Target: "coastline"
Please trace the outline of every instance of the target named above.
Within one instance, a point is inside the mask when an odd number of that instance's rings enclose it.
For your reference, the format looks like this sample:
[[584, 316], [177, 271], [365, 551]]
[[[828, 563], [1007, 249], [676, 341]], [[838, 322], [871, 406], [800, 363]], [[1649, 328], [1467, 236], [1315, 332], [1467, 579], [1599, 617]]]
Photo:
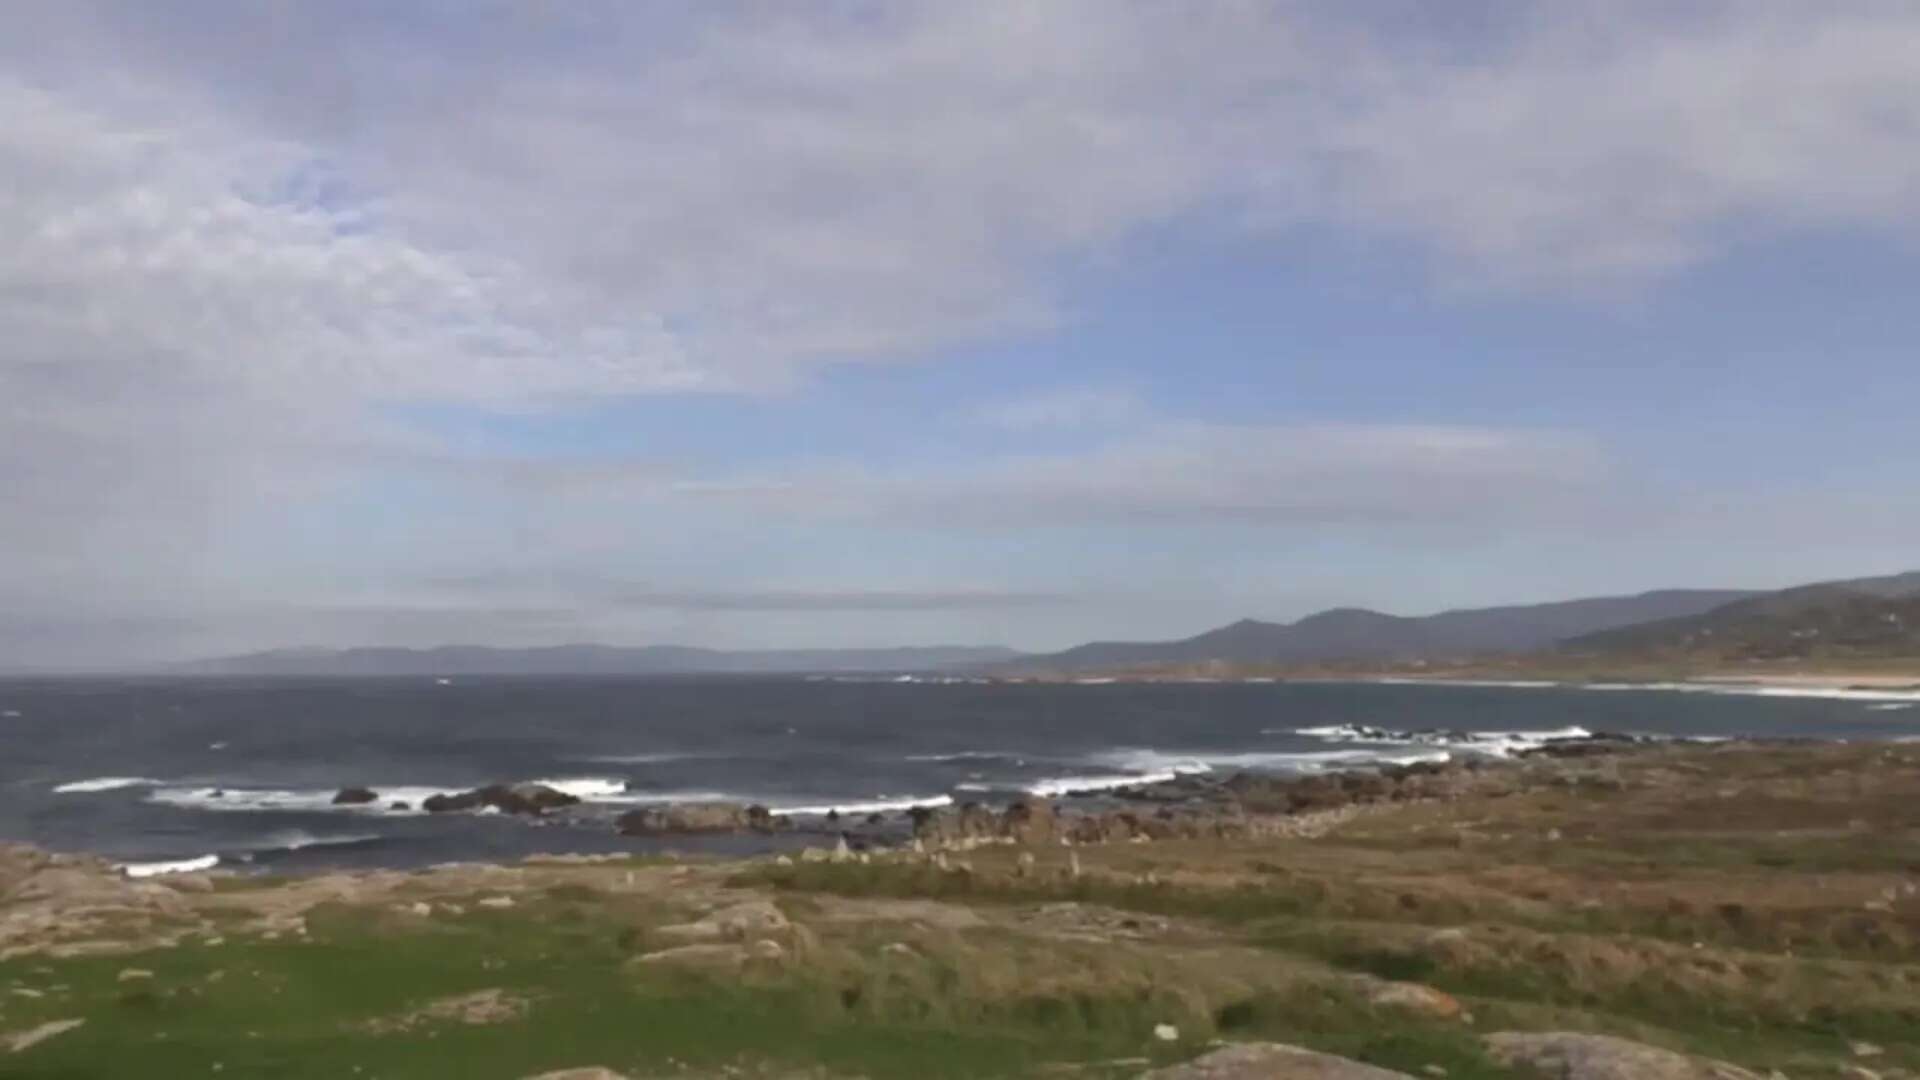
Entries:
[[[1920, 838], [1920, 747], [1802, 743], [1655, 744], [1592, 741], [1505, 760], [1320, 775], [1270, 787], [1226, 777], [1241, 807], [1197, 817], [1202, 793], [1184, 781], [1148, 790], [1132, 812], [1147, 831], [1080, 841], [1073, 808], [1047, 803], [964, 820], [959, 809], [902, 846], [726, 860], [604, 854], [291, 877], [190, 873], [130, 881], [100, 860], [0, 847], [0, 1061], [36, 1075], [104, 1076], [133, 1059], [160, 1075], [372, 1075], [513, 1080], [591, 1064], [619, 1076], [753, 1077], [1138, 1076], [1212, 1054], [1271, 1054], [1282, 1043], [1409, 1076], [1520, 1077], [1503, 1055], [1521, 1038], [1611, 1036], [1650, 1052], [1711, 1057], [1761, 1074], [1832, 1075], [1869, 1042], [1882, 1076], [1920, 1067], [1904, 973], [1920, 962], [1920, 892], [1901, 838]], [[1648, 999], [1644, 971], [1662, 972], [1662, 997]]]

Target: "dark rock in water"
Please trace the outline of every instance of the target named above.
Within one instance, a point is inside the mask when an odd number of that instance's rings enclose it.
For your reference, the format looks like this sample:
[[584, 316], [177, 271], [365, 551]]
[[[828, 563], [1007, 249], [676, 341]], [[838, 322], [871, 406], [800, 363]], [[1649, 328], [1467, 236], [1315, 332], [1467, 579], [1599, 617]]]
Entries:
[[412, 808], [410, 803], [402, 800], [397, 800], [390, 804], [389, 809], [395, 811], [410, 811]]
[[868, 825], [877, 826], [884, 824], [886, 818], [880, 813], [876, 812], [868, 815], [866, 822]]
[[330, 802], [334, 805], [360, 805], [372, 803], [378, 800], [378, 793], [365, 787], [350, 787], [339, 790]]
[[747, 807], [745, 811], [745, 818], [747, 826], [755, 831], [764, 832], [772, 831], [778, 826], [771, 812], [763, 805], [755, 804]]
[[427, 798], [421, 806], [430, 813], [472, 811], [490, 807], [503, 813], [538, 816], [549, 810], [575, 805], [581, 801], [577, 797], [547, 786], [538, 784], [504, 785], [497, 784], [451, 795], [439, 794]]
[[832, 823], [839, 821], [841, 816], [837, 810], [830, 808], [825, 815], [825, 822]]
[[[621, 815], [617, 822], [617, 830], [624, 835], [653, 835], [741, 831], [751, 827], [755, 817], [748, 808], [736, 802], [672, 804], [640, 808]], [[767, 817], [766, 822], [771, 825], [773, 819]]]

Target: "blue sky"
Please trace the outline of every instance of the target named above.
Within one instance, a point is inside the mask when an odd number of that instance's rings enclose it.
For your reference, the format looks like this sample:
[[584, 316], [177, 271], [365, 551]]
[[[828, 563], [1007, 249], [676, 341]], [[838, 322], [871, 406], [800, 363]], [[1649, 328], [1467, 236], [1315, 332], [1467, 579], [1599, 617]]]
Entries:
[[20, 4], [0, 17], [0, 234], [1, 362], [0, 664], [139, 662], [284, 645], [673, 641], [735, 647], [990, 642], [1029, 648], [1188, 634], [1243, 616], [1287, 619], [1338, 603], [1402, 612], [1686, 585], [1774, 585], [1916, 565], [1914, 290], [1920, 283], [1920, 15], [1907, 4], [1447, 5], [988, 3], [973, 5], [444, 5], [412, 4], [269, 9], [208, 1], [162, 23], [138, 4]]

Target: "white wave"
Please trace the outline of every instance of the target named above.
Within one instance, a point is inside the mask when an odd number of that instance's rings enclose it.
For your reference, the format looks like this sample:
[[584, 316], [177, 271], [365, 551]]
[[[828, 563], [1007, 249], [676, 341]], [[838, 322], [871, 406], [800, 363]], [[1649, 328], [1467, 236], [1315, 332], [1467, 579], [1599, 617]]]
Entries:
[[[1169, 782], [1184, 774], [1169, 770], [1165, 771], [1116, 775], [1053, 777], [1019, 786], [1019, 789], [1034, 795], [1048, 798], [1074, 794], [1090, 793], [1140, 785], [1148, 785]], [[986, 785], [978, 785], [969, 790], [994, 790]]]
[[921, 762], [956, 762], [963, 761], [1020, 760], [1016, 754], [994, 751], [962, 751], [950, 753], [938, 754], [907, 755], [902, 760]]
[[128, 878], [145, 878], [207, 870], [216, 867], [221, 861], [217, 853], [183, 860], [122, 864], [119, 868]]
[[341, 834], [337, 835], [317, 835], [300, 830], [289, 830], [271, 834], [259, 842], [248, 846], [247, 850], [253, 852], [299, 851], [317, 847], [351, 846], [376, 842], [384, 839], [381, 835], [373, 833]]
[[922, 808], [931, 809], [951, 806], [954, 801], [949, 795], [892, 798], [884, 797], [875, 800], [799, 806], [771, 807], [770, 813], [798, 816], [823, 816], [831, 812], [844, 816], [905, 811]]
[[[333, 801], [338, 789], [279, 789], [192, 787], [158, 788], [149, 795], [150, 801], [184, 808], [225, 812], [342, 812], [368, 814], [422, 813], [422, 803], [431, 796], [457, 793], [457, 788], [401, 786], [376, 788], [378, 799], [367, 803], [336, 805]], [[391, 809], [394, 803], [405, 803], [409, 808], [404, 811]]]
[[1443, 763], [1452, 760], [1452, 755], [1447, 749], [1393, 753], [1370, 751], [1343, 751], [1248, 753], [1213, 755], [1207, 760], [1220, 767], [1260, 771], [1317, 771], [1329, 768], [1348, 768], [1385, 765], [1405, 765], [1423, 763]]
[[133, 787], [159, 785], [164, 781], [140, 777], [99, 777], [60, 784], [52, 789], [56, 794], [76, 794], [105, 792]]
[[615, 794], [611, 793], [594, 797], [590, 802], [606, 805], [652, 805], [676, 803], [726, 802], [754, 803], [760, 800], [735, 793], [705, 790], [665, 791], [641, 791], [628, 790]]
[[20, 710], [12, 709], [0, 710], [0, 717], [11, 719], [16, 718], [20, 718], [24, 715]]
[[1506, 757], [1554, 742], [1593, 738], [1592, 732], [1576, 725], [1546, 730], [1488, 731], [1401, 731], [1349, 724], [1294, 729], [1291, 734], [1337, 743], [1396, 746], [1433, 746], [1493, 756]]
[[618, 796], [626, 793], [628, 785], [624, 778], [608, 777], [581, 777], [577, 778], [553, 778], [539, 779], [532, 782], [588, 802], [598, 801], [611, 796]]
[[1868, 711], [1901, 711], [1914, 708], [1916, 703], [1912, 702], [1887, 702], [1867, 705]]
[[573, 760], [607, 764], [655, 764], [689, 760], [698, 760], [709, 756], [699, 754], [663, 752], [661, 753], [650, 753], [603, 755], [597, 755]]

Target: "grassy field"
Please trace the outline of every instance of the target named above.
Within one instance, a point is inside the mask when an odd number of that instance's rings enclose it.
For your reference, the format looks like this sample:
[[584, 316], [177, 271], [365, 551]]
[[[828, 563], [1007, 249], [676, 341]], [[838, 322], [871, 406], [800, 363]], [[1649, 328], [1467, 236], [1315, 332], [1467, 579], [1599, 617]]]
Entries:
[[[1834, 1076], [1863, 1064], [1888, 1077], [1920, 1065], [1920, 747], [1673, 749], [1603, 763], [1608, 784], [1566, 782], [1501, 797], [1381, 808], [1316, 839], [1158, 843], [1069, 849], [980, 848], [937, 865], [906, 854], [865, 863], [546, 865], [319, 882], [238, 881], [192, 897], [192, 928], [172, 947], [145, 947], [136, 933], [99, 954], [23, 953], [0, 962], [0, 1043], [52, 1020], [85, 1023], [0, 1059], [0, 1077], [517, 1077], [569, 1066], [604, 1065], [635, 1076], [1129, 1076], [1226, 1038], [1286, 1041], [1404, 1070], [1458, 1078], [1518, 1076], [1484, 1056], [1480, 1036], [1499, 1029], [1607, 1032], [1795, 1077]], [[686, 948], [685, 924], [719, 908], [770, 900], [783, 923]], [[1406, 982], [1420, 989], [1411, 1001], [1383, 990]]]

